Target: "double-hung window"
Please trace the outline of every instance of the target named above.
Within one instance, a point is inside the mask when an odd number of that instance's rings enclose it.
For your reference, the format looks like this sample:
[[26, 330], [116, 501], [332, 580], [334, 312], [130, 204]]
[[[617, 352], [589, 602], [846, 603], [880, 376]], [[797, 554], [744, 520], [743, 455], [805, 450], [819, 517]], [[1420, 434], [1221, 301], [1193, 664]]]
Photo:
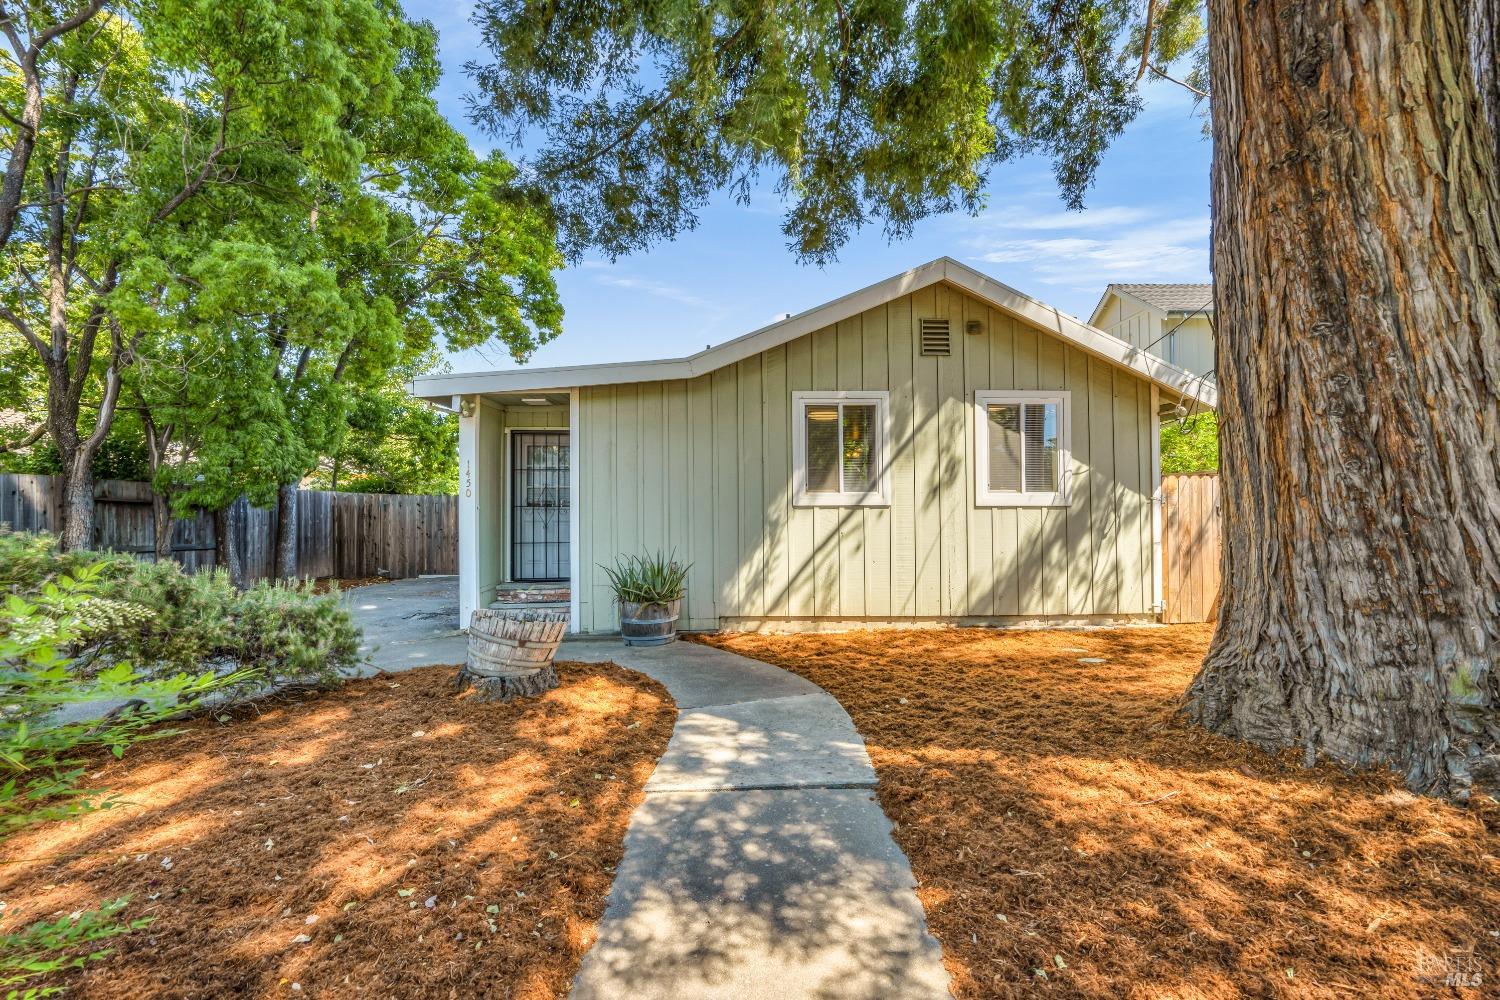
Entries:
[[1070, 392], [1054, 391], [979, 391], [975, 393], [974, 419], [976, 502], [978, 506], [1067, 506], [1069, 499]]
[[884, 391], [855, 390], [838, 392], [796, 392], [792, 393], [794, 505], [800, 506], [886, 506], [890, 503], [887, 444], [888, 393]]

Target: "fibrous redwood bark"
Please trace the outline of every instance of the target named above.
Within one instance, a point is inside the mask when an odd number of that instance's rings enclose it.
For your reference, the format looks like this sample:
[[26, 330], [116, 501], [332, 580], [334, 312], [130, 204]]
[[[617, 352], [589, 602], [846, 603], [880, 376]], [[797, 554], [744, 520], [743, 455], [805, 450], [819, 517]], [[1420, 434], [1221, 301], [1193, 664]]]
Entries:
[[1471, 6], [1460, 1], [1413, 2], [1210, 0], [1213, 133], [1214, 261], [1223, 458], [1224, 585], [1219, 632], [1186, 701], [1190, 715], [1212, 729], [1270, 747], [1295, 746], [1357, 766], [1389, 764], [1416, 789], [1466, 799], [1473, 784], [1494, 781], [1500, 737], [1500, 228], [1495, 141], [1471, 62]]

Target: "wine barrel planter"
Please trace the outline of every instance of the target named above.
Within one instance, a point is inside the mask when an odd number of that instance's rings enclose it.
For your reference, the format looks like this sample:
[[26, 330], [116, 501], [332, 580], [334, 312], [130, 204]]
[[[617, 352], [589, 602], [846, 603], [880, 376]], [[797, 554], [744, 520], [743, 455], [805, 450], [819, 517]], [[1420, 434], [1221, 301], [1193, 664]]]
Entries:
[[566, 611], [532, 609], [514, 610], [479, 609], [474, 612], [470, 622], [467, 657], [456, 681], [457, 690], [474, 688], [482, 700], [508, 701], [515, 697], [535, 696], [558, 686], [559, 682], [552, 660], [568, 626], [569, 617]]
[[661, 645], [675, 640], [677, 623], [679, 618], [681, 601], [677, 600], [665, 603], [640, 603], [621, 600], [620, 605], [621, 633], [626, 645], [645, 646]]

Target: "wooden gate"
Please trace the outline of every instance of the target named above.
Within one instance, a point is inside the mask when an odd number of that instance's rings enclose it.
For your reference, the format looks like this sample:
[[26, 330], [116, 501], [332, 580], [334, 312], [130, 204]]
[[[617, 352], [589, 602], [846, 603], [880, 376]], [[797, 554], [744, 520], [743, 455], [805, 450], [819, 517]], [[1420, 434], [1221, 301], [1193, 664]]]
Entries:
[[1213, 473], [1165, 474], [1162, 479], [1163, 501], [1163, 549], [1165, 604], [1162, 620], [1167, 623], [1189, 623], [1213, 621], [1217, 618], [1220, 580], [1219, 476]]

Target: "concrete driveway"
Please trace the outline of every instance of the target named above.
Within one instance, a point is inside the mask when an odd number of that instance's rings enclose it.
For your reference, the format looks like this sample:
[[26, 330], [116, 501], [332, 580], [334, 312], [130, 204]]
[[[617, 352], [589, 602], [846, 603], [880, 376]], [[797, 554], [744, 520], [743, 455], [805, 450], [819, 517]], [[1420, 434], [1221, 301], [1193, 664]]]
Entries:
[[465, 635], [455, 627], [459, 612], [458, 583], [456, 575], [407, 579], [355, 588], [344, 592], [343, 598], [350, 609], [355, 623], [363, 632], [360, 650], [369, 665], [368, 670], [398, 671], [434, 664], [458, 664], [464, 661], [466, 649]]

